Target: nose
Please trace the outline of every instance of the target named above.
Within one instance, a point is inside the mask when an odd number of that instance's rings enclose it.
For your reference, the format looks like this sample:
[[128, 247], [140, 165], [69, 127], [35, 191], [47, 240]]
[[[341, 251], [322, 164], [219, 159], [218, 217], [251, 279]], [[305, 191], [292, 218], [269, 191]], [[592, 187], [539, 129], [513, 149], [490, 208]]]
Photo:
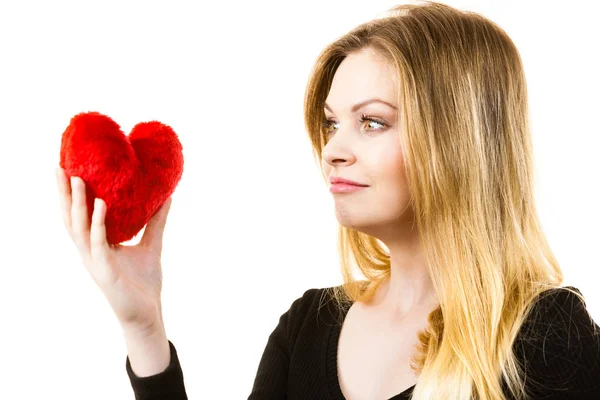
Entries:
[[342, 130], [338, 130], [327, 142], [323, 148], [321, 153], [323, 161], [331, 165], [350, 164], [355, 161], [355, 156], [352, 150], [351, 142], [348, 138], [344, 138]]

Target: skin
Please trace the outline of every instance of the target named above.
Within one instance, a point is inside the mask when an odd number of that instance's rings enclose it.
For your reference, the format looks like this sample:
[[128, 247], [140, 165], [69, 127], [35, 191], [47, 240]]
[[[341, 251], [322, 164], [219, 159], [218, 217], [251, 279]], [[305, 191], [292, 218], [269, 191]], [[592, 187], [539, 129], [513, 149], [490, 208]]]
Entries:
[[62, 168], [56, 168], [56, 176], [61, 212], [64, 225], [79, 253], [84, 265], [110, 304], [121, 326], [133, 372], [140, 377], [150, 376], [165, 370], [170, 361], [170, 351], [162, 316], [161, 300], [162, 280], [161, 256], [163, 234], [171, 199], [167, 200], [163, 206], [155, 213], [146, 226], [143, 237], [136, 246], [111, 245], [107, 243], [105, 225], [106, 205], [101, 199], [96, 199], [91, 223], [89, 222], [86, 201], [85, 182], [79, 177], [68, 177]]
[[[381, 313], [396, 317], [408, 314], [416, 309], [432, 309], [438, 302], [420, 246], [417, 231], [412, 225], [414, 211], [409, 205], [410, 195], [406, 183], [405, 170], [397, 121], [397, 87], [393, 79], [393, 70], [369, 47], [346, 57], [336, 72], [326, 101], [325, 116], [328, 120], [329, 139], [322, 152], [322, 167], [327, 177], [342, 177], [369, 186], [356, 192], [333, 194], [336, 218], [341, 225], [363, 232], [382, 241], [390, 249], [391, 263], [391, 278], [381, 285], [371, 304]], [[351, 109], [354, 105], [375, 98], [389, 102], [393, 107], [378, 102], [370, 103], [352, 113]], [[359, 122], [362, 114], [379, 122]]]

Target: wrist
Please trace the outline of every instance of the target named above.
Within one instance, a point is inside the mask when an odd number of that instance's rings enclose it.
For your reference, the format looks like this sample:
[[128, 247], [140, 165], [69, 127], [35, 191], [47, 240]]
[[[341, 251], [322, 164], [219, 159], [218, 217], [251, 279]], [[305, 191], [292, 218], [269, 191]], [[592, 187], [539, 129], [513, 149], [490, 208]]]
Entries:
[[153, 329], [140, 330], [136, 328], [123, 330], [127, 353], [131, 367], [136, 376], [141, 377], [145, 377], [158, 374], [166, 370], [170, 362], [170, 349], [164, 326], [161, 324]]
[[142, 338], [145, 336], [155, 336], [165, 331], [162, 313], [162, 308], [159, 303], [152, 312], [144, 312], [144, 318], [135, 322], [131, 321], [125, 321], [119, 320], [121, 328], [124, 334]]

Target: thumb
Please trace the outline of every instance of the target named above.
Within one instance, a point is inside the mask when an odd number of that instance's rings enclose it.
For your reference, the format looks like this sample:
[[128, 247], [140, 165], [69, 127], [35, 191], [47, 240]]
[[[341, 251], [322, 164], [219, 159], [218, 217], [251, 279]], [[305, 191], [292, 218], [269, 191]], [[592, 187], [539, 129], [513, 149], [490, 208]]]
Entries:
[[168, 213], [173, 199], [169, 197], [157, 212], [152, 216], [147, 225], [140, 243], [143, 246], [158, 246], [158, 250], [160, 251], [162, 247], [162, 241], [164, 229], [166, 222]]

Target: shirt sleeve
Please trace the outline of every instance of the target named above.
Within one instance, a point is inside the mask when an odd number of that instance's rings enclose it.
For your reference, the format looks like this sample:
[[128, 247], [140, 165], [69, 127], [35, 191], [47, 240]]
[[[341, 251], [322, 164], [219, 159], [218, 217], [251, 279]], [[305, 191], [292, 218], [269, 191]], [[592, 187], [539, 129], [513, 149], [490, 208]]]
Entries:
[[277, 325], [269, 337], [261, 359], [258, 368], [253, 387], [247, 400], [287, 399], [287, 394], [288, 376], [291, 350], [293, 343], [294, 331], [297, 325], [301, 323], [308, 300], [309, 293], [314, 293], [318, 289], [309, 289], [299, 298], [294, 301], [288, 311], [282, 314]]
[[161, 373], [145, 377], [140, 377], [136, 376], [131, 367], [130, 361], [128, 355], [126, 358], [126, 368], [136, 400], [187, 400], [188, 398], [185, 389], [183, 375], [175, 347], [171, 341], [169, 341], [170, 353], [170, 362], [166, 369]]
[[[564, 288], [561, 288], [542, 295], [539, 302], [540, 311], [534, 325], [535, 336], [524, 345], [529, 353], [525, 361], [526, 377], [526, 386], [530, 387], [532, 399], [556, 400], [561, 399], [600, 399], [600, 328], [591, 317], [584, 302], [575, 295]], [[568, 287], [580, 294], [578, 288]]]

